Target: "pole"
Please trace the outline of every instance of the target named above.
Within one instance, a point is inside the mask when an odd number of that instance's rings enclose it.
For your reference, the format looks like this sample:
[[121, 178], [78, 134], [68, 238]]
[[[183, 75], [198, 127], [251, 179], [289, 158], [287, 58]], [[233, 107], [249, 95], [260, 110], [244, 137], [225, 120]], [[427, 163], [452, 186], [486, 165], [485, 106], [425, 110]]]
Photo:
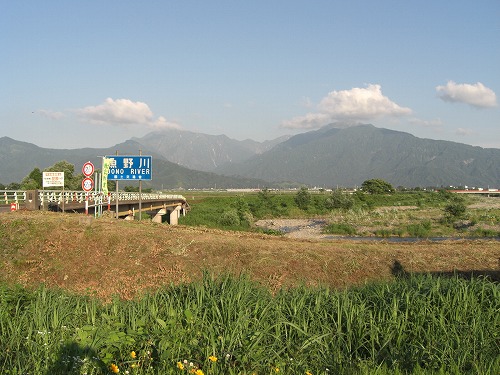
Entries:
[[[119, 217], [119, 213], [118, 211], [119, 209], [118, 192], [118, 180], [116, 180], [116, 182], [115, 187], [116, 185], [115, 194], [115, 201], [116, 219], [120, 218]], [[118, 151], [117, 149], [115, 155], [118, 156]]]
[[[140, 180], [139, 183], [139, 221], [141, 221], [142, 217], [142, 180]], [[142, 156], [142, 150], [139, 150], [139, 156]]]

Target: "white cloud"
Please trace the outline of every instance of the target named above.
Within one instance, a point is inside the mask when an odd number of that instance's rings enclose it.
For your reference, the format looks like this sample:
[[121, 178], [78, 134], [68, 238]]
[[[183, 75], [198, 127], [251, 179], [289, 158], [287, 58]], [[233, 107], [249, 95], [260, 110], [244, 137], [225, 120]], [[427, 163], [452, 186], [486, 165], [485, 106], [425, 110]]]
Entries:
[[412, 112], [410, 108], [401, 107], [382, 94], [380, 85], [370, 84], [365, 88], [353, 88], [349, 90], [333, 91], [323, 98], [317, 106], [317, 111], [282, 122], [281, 126], [287, 128], [318, 128], [330, 122], [341, 121], [352, 121], [371, 120], [382, 117], [396, 117], [410, 115]]
[[476, 132], [470, 129], [462, 128], [457, 128], [455, 132], [455, 134], [459, 135], [460, 136], [466, 136], [476, 134]]
[[489, 108], [497, 106], [495, 92], [479, 82], [475, 84], [458, 84], [452, 81], [450, 81], [444, 86], [437, 86], [436, 89], [440, 98], [445, 101], [450, 102], [456, 102], [465, 103], [477, 108]]
[[46, 117], [50, 119], [57, 120], [61, 119], [62, 118], [66, 116], [61, 112], [49, 110], [42, 109], [37, 111], [37, 113], [38, 113], [44, 117]]
[[89, 106], [76, 111], [77, 115], [83, 120], [94, 124], [105, 125], [141, 125], [153, 128], [180, 128], [178, 124], [168, 121], [162, 116], [155, 119], [152, 112], [147, 104], [142, 102], [134, 102], [128, 99], [117, 99], [107, 98], [102, 104], [95, 106]]
[[305, 115], [293, 118], [294, 119], [283, 121], [281, 125], [283, 128], [298, 129], [309, 129], [318, 128], [325, 125], [331, 121], [329, 116], [327, 114], [319, 113], [309, 113]]

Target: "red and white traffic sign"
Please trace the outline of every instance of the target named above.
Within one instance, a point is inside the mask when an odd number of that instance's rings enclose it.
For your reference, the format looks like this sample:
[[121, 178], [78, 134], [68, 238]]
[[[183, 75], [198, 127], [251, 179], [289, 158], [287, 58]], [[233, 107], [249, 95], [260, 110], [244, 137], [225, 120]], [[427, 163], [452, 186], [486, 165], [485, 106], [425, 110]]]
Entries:
[[89, 161], [85, 163], [84, 164], [82, 168], [82, 172], [86, 177], [90, 177], [94, 172], [94, 164]]
[[93, 179], [88, 177], [82, 180], [82, 188], [85, 192], [89, 192], [93, 189], [94, 183]]

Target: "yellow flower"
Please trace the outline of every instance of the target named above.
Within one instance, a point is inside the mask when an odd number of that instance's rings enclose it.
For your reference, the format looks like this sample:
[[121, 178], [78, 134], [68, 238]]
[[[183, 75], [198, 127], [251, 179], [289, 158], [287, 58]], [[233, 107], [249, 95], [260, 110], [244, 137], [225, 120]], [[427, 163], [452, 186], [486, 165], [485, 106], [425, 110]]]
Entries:
[[312, 373], [310, 371], [306, 371], [305, 375], [312, 375]]
[[195, 375], [204, 375], [204, 372], [200, 369], [199, 369], [195, 371]]
[[278, 367], [275, 367], [274, 371], [277, 373], [280, 371]]
[[184, 368], [184, 365], [180, 362], [177, 362], [177, 368], [181, 370], [185, 369]]
[[136, 352], [135, 351], [131, 351], [130, 356], [133, 360], [134, 359], [136, 358]]
[[208, 359], [213, 362], [215, 362], [219, 359], [217, 357], [213, 356], [209, 356]]
[[119, 373], [120, 370], [119, 370], [118, 366], [113, 363], [113, 364], [110, 365], [110, 371], [114, 373]]

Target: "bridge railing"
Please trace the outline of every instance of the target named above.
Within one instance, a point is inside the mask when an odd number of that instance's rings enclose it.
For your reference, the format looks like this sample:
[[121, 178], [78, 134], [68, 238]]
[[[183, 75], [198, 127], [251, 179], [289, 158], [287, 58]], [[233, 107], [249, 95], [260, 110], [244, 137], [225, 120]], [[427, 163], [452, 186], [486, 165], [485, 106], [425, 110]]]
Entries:
[[2, 204], [19, 203], [23, 203], [26, 199], [26, 191], [5, 190], [0, 192], [0, 201]]
[[[101, 193], [91, 192], [87, 193], [82, 191], [65, 191], [63, 192], [59, 190], [44, 190], [42, 191], [38, 191], [40, 200], [42, 202], [55, 202], [60, 203], [64, 201], [66, 203], [74, 202], [83, 203], [88, 198], [89, 201], [100, 201], [108, 198]], [[144, 193], [140, 194], [137, 192], [118, 192], [118, 196], [115, 192], [110, 192], [109, 197], [111, 201], [115, 201], [117, 196], [119, 201], [138, 201], [139, 199], [143, 200], [159, 200], [166, 199], [187, 200], [181, 195], [172, 195], [160, 193]]]
[[[62, 202], [69, 203], [73, 202], [84, 203], [88, 196], [88, 201], [101, 201], [108, 198], [101, 193], [78, 191], [46, 190], [38, 190], [38, 197], [40, 202], [55, 203], [61, 204]], [[185, 197], [181, 195], [175, 195], [159, 193], [141, 193], [141, 195], [137, 192], [118, 192], [118, 201], [125, 201], [154, 200], [181, 200], [186, 201]], [[21, 203], [25, 203], [28, 192], [24, 191], [5, 190], [0, 192], [0, 204]], [[110, 192], [109, 195], [111, 201], [116, 201], [117, 192]]]

